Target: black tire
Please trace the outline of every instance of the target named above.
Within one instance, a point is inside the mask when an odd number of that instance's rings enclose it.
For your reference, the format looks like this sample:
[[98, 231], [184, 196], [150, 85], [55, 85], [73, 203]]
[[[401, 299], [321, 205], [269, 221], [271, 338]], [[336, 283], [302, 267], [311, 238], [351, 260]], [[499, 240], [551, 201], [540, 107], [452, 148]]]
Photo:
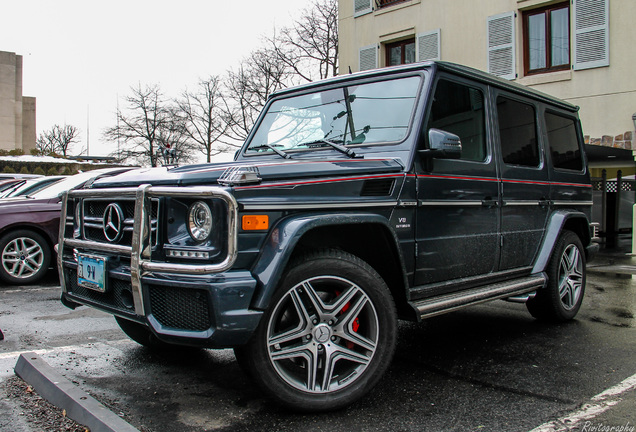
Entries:
[[578, 236], [573, 232], [567, 230], [562, 232], [556, 244], [546, 270], [548, 278], [547, 286], [537, 292], [535, 297], [527, 301], [526, 305], [532, 316], [538, 319], [555, 322], [563, 322], [573, 319], [577, 314], [581, 306], [584, 296], [586, 280], [586, 266], [584, 249]]
[[16, 230], [7, 233], [0, 238], [0, 279], [11, 284], [31, 284], [40, 280], [46, 273], [49, 267], [51, 259], [51, 249], [45, 239], [38, 233], [28, 230]]
[[290, 266], [254, 334], [244, 349], [238, 349], [238, 357], [253, 379], [268, 393], [282, 404], [295, 410], [315, 412], [342, 408], [354, 402], [366, 394], [376, 385], [391, 362], [396, 345], [397, 323], [396, 309], [388, 288], [380, 276], [364, 261], [346, 252], [327, 250], [305, 255]]

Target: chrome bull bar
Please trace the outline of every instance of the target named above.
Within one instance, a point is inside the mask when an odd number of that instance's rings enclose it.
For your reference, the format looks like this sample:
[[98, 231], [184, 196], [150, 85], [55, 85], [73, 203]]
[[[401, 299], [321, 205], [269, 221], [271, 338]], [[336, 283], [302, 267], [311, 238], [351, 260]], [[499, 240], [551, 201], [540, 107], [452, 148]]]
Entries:
[[[80, 248], [103, 252], [131, 256], [131, 281], [135, 314], [145, 317], [141, 280], [143, 276], [153, 271], [157, 272], [177, 274], [204, 275], [222, 272], [231, 268], [237, 256], [238, 205], [234, 197], [223, 188], [210, 186], [176, 187], [152, 186], [146, 183], [134, 188], [98, 189], [82, 189], [65, 192], [62, 196], [57, 262], [62, 292], [67, 292], [63, 261], [64, 247]], [[160, 197], [180, 197], [221, 199], [227, 206], [227, 224], [228, 234], [227, 255], [222, 262], [215, 264], [180, 264], [151, 261], [150, 217], [151, 199]], [[75, 198], [90, 197], [116, 198], [135, 197], [134, 223], [131, 246], [111, 244], [65, 237], [68, 203], [69, 197]]]

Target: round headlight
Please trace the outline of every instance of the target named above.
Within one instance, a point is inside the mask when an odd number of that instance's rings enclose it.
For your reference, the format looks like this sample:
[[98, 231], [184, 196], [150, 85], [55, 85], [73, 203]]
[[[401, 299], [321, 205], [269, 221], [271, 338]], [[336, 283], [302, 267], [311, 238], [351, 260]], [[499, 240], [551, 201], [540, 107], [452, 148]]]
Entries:
[[213, 223], [212, 222], [212, 213], [208, 205], [200, 200], [190, 206], [188, 213], [188, 229], [192, 238], [197, 241], [203, 241], [207, 239], [211, 232]]

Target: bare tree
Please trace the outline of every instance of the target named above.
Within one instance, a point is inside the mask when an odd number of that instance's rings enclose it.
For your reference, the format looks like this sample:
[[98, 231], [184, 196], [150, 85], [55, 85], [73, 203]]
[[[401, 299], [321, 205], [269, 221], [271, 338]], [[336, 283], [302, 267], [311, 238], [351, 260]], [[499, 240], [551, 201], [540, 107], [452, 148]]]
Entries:
[[300, 77], [306, 81], [312, 81], [316, 79], [322, 79], [338, 75], [338, 0], [313, 0], [310, 7], [304, 10], [300, 18], [292, 26], [283, 28], [277, 35], [267, 40], [277, 56], [278, 60]]
[[128, 107], [124, 113], [118, 107], [117, 114], [117, 125], [106, 130], [103, 137], [108, 140], [123, 143], [124, 148], [118, 150], [117, 157], [121, 160], [132, 160], [143, 165], [148, 163], [153, 167], [157, 166], [164, 149], [180, 146], [185, 154], [187, 152], [185, 142], [181, 141], [183, 137], [173, 133], [177, 128], [175, 124], [175, 112], [166, 101], [158, 85], [146, 85], [143, 89], [140, 83], [137, 87], [131, 87], [131, 95], [124, 97]]
[[163, 160], [163, 164], [179, 164], [190, 163], [194, 161], [193, 152], [193, 148], [187, 129], [187, 121], [180, 109], [176, 106], [168, 106], [166, 109], [168, 115], [166, 120], [159, 129], [156, 137], [158, 145], [158, 158]]
[[71, 145], [79, 140], [79, 131], [77, 127], [70, 125], [61, 126], [56, 124], [51, 129], [41, 133], [36, 142], [36, 149], [43, 154], [60, 154], [67, 158]]
[[224, 141], [228, 145], [238, 146], [246, 139], [258, 116], [265, 104], [270, 94], [287, 86], [291, 78], [291, 72], [284, 64], [279, 61], [275, 52], [267, 49], [261, 49], [252, 52], [241, 64], [237, 71], [229, 70], [225, 86], [224, 97], [225, 101], [224, 105], [226, 110], [224, 114], [227, 125]]
[[211, 157], [228, 150], [228, 146], [221, 143], [221, 138], [226, 132], [229, 126], [226, 117], [228, 110], [226, 102], [221, 93], [221, 82], [219, 76], [211, 76], [200, 80], [193, 91], [185, 90], [177, 104], [185, 122], [185, 135], [196, 144], [198, 148], [206, 157], [207, 162], [211, 162]]
[[241, 64], [238, 69], [229, 71], [225, 86], [224, 97], [227, 108], [226, 119], [228, 128], [223, 138], [226, 143], [237, 145], [246, 139], [269, 95], [273, 92], [301, 82], [308, 82], [337, 75], [338, 71], [338, 13], [337, 0], [312, 0], [312, 4], [292, 26], [284, 28], [268, 39], [265, 47], [252, 52]]

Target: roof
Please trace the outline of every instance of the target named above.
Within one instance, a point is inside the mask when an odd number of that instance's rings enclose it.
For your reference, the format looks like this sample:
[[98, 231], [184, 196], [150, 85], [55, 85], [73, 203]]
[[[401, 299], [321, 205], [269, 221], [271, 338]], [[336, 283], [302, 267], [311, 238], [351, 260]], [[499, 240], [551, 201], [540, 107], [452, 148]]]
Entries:
[[508, 90], [525, 95], [532, 98], [556, 105], [563, 109], [574, 112], [578, 111], [578, 107], [574, 105], [555, 97], [528, 87], [467, 66], [449, 62], [437, 61], [427, 61], [398, 66], [388, 67], [338, 76], [285, 89], [273, 93], [270, 97], [275, 97], [290, 93], [304, 90], [308, 90], [312, 88], [331, 84], [342, 83], [355, 79], [378, 77], [400, 74], [411, 71], [419, 71], [429, 69], [435, 69], [478, 80], [489, 85]]

